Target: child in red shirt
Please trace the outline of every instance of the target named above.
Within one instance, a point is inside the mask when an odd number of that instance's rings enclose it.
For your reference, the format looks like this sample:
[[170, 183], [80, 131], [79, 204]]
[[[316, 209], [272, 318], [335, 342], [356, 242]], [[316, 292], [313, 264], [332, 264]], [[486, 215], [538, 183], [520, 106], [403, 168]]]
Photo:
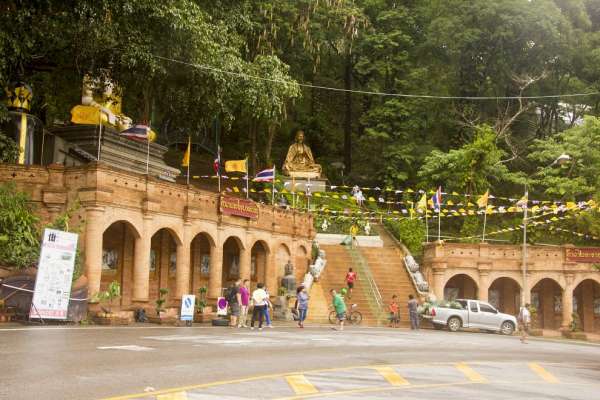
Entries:
[[388, 307], [389, 309], [390, 317], [389, 315], [390, 324], [389, 326], [393, 328], [397, 328], [399, 325], [400, 318], [399, 311], [399, 306], [396, 300], [398, 296], [394, 295], [393, 294], [392, 299], [392, 300]]

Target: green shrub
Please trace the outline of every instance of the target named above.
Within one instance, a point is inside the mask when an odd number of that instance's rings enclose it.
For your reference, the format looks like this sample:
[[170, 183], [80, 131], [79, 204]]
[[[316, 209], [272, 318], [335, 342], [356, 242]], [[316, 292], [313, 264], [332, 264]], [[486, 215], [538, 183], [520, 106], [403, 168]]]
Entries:
[[14, 140], [5, 135], [1, 130], [0, 132], [0, 162], [11, 163], [16, 163], [18, 159], [19, 153], [19, 148]]
[[397, 221], [389, 220], [385, 220], [384, 223], [387, 228], [395, 238], [402, 242], [409, 250], [413, 256], [419, 256], [422, 252], [422, 246], [425, 239], [425, 228], [424, 221], [416, 219], [401, 219]]

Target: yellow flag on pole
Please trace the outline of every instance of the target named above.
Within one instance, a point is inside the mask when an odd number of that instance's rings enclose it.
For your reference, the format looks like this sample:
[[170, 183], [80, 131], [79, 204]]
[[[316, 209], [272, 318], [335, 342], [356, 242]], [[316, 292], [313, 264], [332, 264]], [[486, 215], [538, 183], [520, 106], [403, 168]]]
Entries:
[[422, 210], [427, 209], [427, 198], [426, 194], [423, 194], [421, 198], [417, 204], [417, 210]]
[[489, 196], [489, 190], [488, 190], [477, 200], [477, 204], [479, 208], [487, 208]]
[[181, 164], [182, 167], [188, 167], [190, 162], [191, 146], [191, 137], [189, 137], [188, 140], [188, 145], [185, 153], [184, 154]]
[[244, 160], [230, 160], [225, 162], [225, 171], [228, 172], [238, 172], [247, 173], [247, 159], [242, 159]]

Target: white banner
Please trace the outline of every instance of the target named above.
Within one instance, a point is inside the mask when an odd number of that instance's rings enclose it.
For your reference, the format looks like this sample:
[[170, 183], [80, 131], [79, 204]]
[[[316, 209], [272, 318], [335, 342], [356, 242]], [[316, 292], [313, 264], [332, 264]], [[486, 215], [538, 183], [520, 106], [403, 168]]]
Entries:
[[59, 319], [66, 319], [69, 302], [78, 238], [77, 234], [51, 229], [45, 229], [43, 239], [30, 314], [30, 318]]
[[193, 321], [194, 315], [195, 295], [183, 295], [182, 298], [180, 318], [183, 321]]

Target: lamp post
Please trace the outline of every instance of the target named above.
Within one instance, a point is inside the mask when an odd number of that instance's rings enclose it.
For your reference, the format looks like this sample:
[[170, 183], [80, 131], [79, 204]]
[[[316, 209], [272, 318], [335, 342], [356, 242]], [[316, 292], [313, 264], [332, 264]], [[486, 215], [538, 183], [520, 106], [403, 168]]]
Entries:
[[[523, 218], [523, 234], [522, 257], [522, 276], [523, 286], [521, 294], [521, 306], [523, 307], [526, 303], [526, 291], [528, 291], [527, 268], [527, 223], [528, 219], [527, 215], [528, 211], [528, 179], [534, 176], [544, 169], [541, 169], [536, 172], [527, 176], [525, 180], [524, 189], [524, 202], [523, 207], [524, 211]], [[573, 159], [567, 154], [563, 153], [550, 164], [546, 168], [556, 165], [563, 165], [571, 161]]]

